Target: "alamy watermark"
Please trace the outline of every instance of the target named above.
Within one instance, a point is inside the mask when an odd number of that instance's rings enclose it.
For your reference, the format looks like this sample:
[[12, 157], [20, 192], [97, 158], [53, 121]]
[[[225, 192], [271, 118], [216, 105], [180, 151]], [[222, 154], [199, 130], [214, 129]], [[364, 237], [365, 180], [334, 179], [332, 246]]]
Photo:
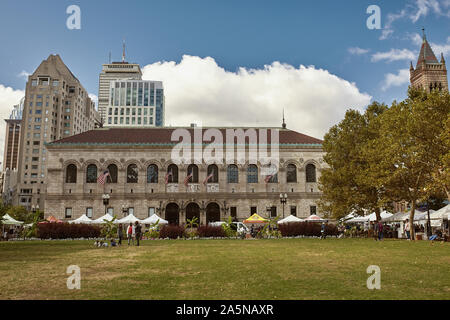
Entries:
[[204, 130], [202, 127], [196, 127], [192, 130], [181, 128], [176, 129], [172, 132], [171, 141], [177, 143], [171, 153], [171, 159], [175, 165], [195, 163], [196, 164], [238, 164], [242, 165], [247, 164], [261, 164], [261, 174], [266, 176], [277, 174], [279, 167], [279, 129], [258, 129], [251, 128], [245, 129], [231, 129], [231, 128], [220, 130], [216, 128], [209, 128]]
[[81, 10], [79, 6], [75, 5], [71, 5], [67, 7], [66, 12], [66, 13], [70, 15], [67, 19], [66, 21], [66, 25], [69, 30], [75, 30], [73, 29], [80, 30], [81, 28]]
[[381, 10], [379, 6], [377, 5], [371, 5], [367, 8], [366, 13], [371, 15], [367, 18], [366, 24], [367, 28], [371, 30], [376, 29], [378, 30], [381, 29]]
[[375, 265], [371, 265], [366, 269], [367, 274], [372, 274], [368, 278], [366, 283], [369, 290], [373, 290], [375, 289], [380, 290], [381, 288], [381, 270], [379, 266]]
[[75, 265], [71, 265], [67, 267], [66, 274], [70, 275], [67, 279], [66, 283], [69, 290], [75, 290], [73, 289], [80, 290], [81, 288], [81, 271], [79, 266]]

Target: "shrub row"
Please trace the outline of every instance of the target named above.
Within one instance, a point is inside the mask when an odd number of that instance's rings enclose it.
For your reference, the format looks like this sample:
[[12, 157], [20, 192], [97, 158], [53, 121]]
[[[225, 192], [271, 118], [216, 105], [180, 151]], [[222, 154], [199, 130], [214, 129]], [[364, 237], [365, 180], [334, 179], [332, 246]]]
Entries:
[[37, 237], [41, 239], [64, 239], [87, 238], [96, 238], [100, 237], [101, 232], [101, 228], [98, 226], [83, 224], [56, 223], [44, 223], [42, 224], [38, 224]]
[[174, 239], [181, 238], [185, 236], [185, 228], [184, 226], [170, 225], [166, 225], [161, 228], [161, 229], [159, 233], [159, 237], [164, 239], [167, 238]]
[[[283, 237], [304, 236], [317, 236], [317, 237], [321, 235], [321, 223], [299, 222], [293, 222], [291, 223], [280, 224], [278, 227], [280, 232]], [[336, 226], [332, 224], [326, 224], [326, 236], [338, 236], [338, 230]]]
[[197, 232], [198, 236], [202, 238], [213, 237], [226, 237], [226, 234], [224, 230], [221, 226], [213, 226], [207, 225], [203, 225], [198, 227]]

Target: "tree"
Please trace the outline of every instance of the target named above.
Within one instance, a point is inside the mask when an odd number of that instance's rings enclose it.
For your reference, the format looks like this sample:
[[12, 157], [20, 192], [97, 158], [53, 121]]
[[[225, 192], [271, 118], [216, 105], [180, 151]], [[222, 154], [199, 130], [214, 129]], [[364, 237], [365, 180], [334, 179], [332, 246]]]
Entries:
[[[448, 157], [448, 147], [442, 144], [442, 139], [447, 136], [443, 132], [450, 110], [450, 102], [448, 93], [435, 91], [431, 93], [410, 88], [408, 92], [408, 98], [400, 103], [394, 102], [389, 110], [383, 113], [380, 119], [379, 132], [379, 137], [367, 145], [366, 152], [370, 165], [368, 172], [368, 181], [379, 189], [383, 189], [383, 201], [396, 201], [405, 200], [411, 203], [410, 221], [413, 222], [417, 201], [429, 198], [430, 190], [441, 180], [444, 166], [442, 161]], [[414, 228], [411, 228], [411, 238], [414, 239]], [[444, 188], [445, 184], [440, 183], [440, 187]]]
[[320, 188], [323, 194], [319, 204], [320, 209], [337, 219], [344, 217], [350, 212], [355, 211], [361, 214], [365, 211], [375, 211], [379, 221], [380, 217], [380, 208], [382, 204], [382, 189], [374, 185], [371, 180], [367, 179], [367, 171], [371, 169], [369, 160], [367, 159], [366, 150], [367, 145], [379, 138], [379, 117], [388, 109], [386, 105], [374, 102], [367, 109], [364, 114], [354, 110], [348, 110], [344, 119], [337, 125], [332, 127], [325, 136], [323, 146], [325, 153], [324, 160], [330, 167], [321, 171]]

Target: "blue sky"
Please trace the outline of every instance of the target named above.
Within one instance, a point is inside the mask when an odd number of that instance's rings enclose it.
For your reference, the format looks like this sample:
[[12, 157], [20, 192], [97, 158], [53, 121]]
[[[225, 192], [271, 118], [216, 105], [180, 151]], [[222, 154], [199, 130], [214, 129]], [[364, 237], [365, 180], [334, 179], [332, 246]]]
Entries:
[[[420, 49], [421, 27], [425, 26], [428, 40], [446, 53], [446, 60], [450, 62], [450, 0], [367, 1], [363, 0], [325, 1], [189, 0], [166, 0], [162, 1], [142, 0], [117, 1], [113, 0], [78, 1], [44, 0], [35, 1], [1, 0], [0, 5], [0, 71], [0, 86], [9, 87], [15, 90], [23, 90], [25, 86], [24, 73], [30, 73], [50, 54], [58, 53], [88, 91], [96, 96], [98, 89], [98, 75], [101, 70], [101, 64], [108, 62], [108, 54], [112, 51], [113, 60], [120, 60], [123, 38], [127, 41], [127, 60], [138, 63], [143, 67], [157, 62], [168, 61], [181, 62], [183, 55], [203, 58], [212, 57], [219, 67], [231, 72], [237, 72], [240, 67], [251, 69], [262, 69], [276, 61], [298, 68], [302, 65], [327, 70], [330, 74], [354, 84], [361, 94], [366, 94], [373, 100], [389, 103], [394, 99], [404, 99], [408, 84], [405, 70], [409, 68], [409, 56], [414, 53], [414, 66]], [[73, 3], [81, 8], [81, 30], [70, 30], [66, 28], [66, 8]], [[366, 25], [367, 7], [374, 4], [380, 6], [382, 30], [369, 30]], [[166, 92], [168, 110], [171, 102], [169, 88]], [[307, 131], [319, 137], [325, 129], [316, 133], [312, 129]], [[164, 76], [156, 71], [148, 77]], [[350, 99], [348, 107], [358, 104]], [[440, 52], [435, 51], [436, 56], [440, 56]], [[296, 111], [291, 107], [291, 115]]]

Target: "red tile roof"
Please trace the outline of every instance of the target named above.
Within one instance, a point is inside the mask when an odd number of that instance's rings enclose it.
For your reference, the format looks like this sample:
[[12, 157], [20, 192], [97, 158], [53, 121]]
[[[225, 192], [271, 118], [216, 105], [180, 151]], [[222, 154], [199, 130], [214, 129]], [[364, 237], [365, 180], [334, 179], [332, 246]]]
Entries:
[[[48, 146], [67, 145], [119, 145], [166, 145], [177, 144], [179, 141], [171, 141], [172, 132], [177, 129], [185, 129], [189, 131], [194, 138], [193, 128], [175, 128], [104, 128], [92, 130], [49, 143]], [[323, 141], [294, 131], [285, 129], [271, 128], [267, 128], [267, 143], [270, 143], [271, 130], [279, 129], [279, 134], [280, 144], [285, 145], [309, 145], [320, 146]], [[227, 129], [243, 129], [244, 131], [248, 129], [255, 129], [259, 134], [259, 130], [264, 128], [216, 128], [221, 131], [225, 141]], [[210, 128], [203, 128], [204, 131]], [[208, 144], [210, 142], [204, 142]]]

